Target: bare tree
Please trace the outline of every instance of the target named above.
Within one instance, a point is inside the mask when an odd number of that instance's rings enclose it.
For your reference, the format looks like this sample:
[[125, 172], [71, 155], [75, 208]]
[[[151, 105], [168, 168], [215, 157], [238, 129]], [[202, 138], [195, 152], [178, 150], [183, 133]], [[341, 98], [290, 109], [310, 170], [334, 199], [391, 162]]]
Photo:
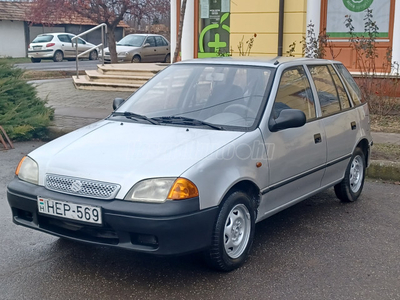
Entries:
[[178, 55], [181, 50], [181, 43], [183, 27], [184, 20], [186, 7], [187, 0], [183, 0], [182, 2], [180, 14], [178, 33], [177, 37], [175, 50], [173, 60], [173, 62], [176, 62], [178, 57]]

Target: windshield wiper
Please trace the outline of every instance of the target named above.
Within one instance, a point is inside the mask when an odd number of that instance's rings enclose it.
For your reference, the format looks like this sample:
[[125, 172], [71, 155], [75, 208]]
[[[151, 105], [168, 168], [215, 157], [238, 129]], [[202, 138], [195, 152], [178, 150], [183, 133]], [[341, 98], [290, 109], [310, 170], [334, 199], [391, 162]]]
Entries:
[[159, 125], [159, 122], [155, 120], [144, 115], [142, 115], [130, 112], [116, 112], [112, 113], [112, 116], [123, 116], [129, 119], [136, 120], [143, 120], [147, 121], [152, 124], [157, 125]]
[[182, 125], [203, 126], [207, 126], [214, 129], [219, 130], [225, 130], [225, 128], [221, 126], [212, 124], [205, 121], [200, 120], [186, 117], [178, 116], [164, 116], [162, 117], [158, 117], [152, 118], [160, 123], [178, 124]]

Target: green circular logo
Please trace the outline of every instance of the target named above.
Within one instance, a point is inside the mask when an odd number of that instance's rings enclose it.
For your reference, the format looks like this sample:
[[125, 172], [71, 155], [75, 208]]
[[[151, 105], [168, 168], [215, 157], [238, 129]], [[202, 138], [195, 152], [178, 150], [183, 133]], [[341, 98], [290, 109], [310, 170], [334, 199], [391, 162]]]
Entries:
[[343, 0], [343, 2], [347, 9], [348, 9], [353, 12], [361, 12], [369, 8], [371, 5], [373, 1], [374, 0]]

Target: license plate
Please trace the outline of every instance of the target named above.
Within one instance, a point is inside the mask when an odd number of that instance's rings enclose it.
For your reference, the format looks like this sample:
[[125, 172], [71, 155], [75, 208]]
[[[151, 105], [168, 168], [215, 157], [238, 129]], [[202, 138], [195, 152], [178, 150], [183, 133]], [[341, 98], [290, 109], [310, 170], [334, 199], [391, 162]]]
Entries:
[[102, 219], [101, 208], [87, 205], [77, 204], [74, 203], [38, 197], [38, 209], [39, 213], [44, 214], [55, 216], [78, 221], [97, 224], [102, 224]]
[[34, 50], [38, 50], [42, 48], [41, 46], [34, 46], [33, 48]]

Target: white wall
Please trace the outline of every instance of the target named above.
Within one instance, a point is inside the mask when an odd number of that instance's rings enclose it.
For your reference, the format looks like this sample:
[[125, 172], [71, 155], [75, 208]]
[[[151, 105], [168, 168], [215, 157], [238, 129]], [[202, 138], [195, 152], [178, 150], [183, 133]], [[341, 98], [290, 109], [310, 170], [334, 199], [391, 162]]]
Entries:
[[26, 50], [24, 26], [24, 22], [20, 21], [16, 21], [0, 20], [0, 57], [7, 57], [5, 56], [14, 57], [26, 57]]

